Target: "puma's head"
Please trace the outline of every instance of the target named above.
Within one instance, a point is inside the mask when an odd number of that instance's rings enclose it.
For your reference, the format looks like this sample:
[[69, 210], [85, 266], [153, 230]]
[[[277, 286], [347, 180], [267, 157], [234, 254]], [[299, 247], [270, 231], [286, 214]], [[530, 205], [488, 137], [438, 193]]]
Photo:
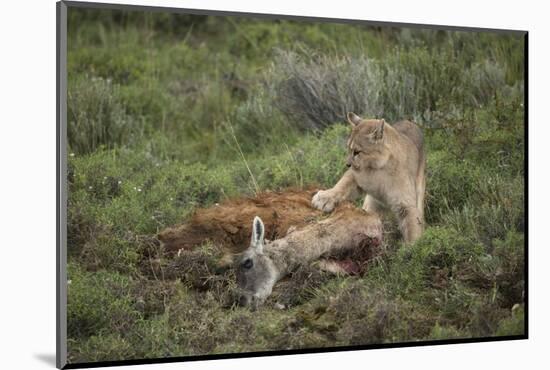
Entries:
[[352, 127], [352, 131], [347, 143], [349, 154], [346, 163], [347, 166], [357, 171], [369, 167], [373, 167], [382, 158], [384, 154], [386, 130], [389, 126], [384, 119], [363, 119], [350, 111], [347, 116], [349, 122]]

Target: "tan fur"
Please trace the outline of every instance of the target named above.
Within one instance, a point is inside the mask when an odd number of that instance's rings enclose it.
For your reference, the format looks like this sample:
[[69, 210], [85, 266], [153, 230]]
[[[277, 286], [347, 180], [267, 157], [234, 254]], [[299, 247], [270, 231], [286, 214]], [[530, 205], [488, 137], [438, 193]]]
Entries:
[[353, 199], [363, 193], [367, 193], [363, 207], [368, 211], [376, 212], [383, 208], [388, 208], [396, 215], [405, 243], [413, 242], [420, 237], [424, 224], [425, 162], [423, 136], [419, 126], [409, 121], [403, 121], [390, 125], [383, 120], [363, 119], [350, 112], [347, 117], [353, 128], [348, 143], [349, 156], [347, 160], [348, 170], [332, 189], [318, 192], [312, 199], [312, 204], [317, 208], [329, 213], [341, 202]]
[[265, 228], [260, 217], [254, 217], [252, 236], [250, 246], [240, 256], [236, 272], [237, 283], [242, 293], [239, 302], [243, 305], [258, 305], [270, 295], [275, 284], [282, 278], [293, 271], [299, 266], [319, 260], [319, 267], [334, 273], [360, 273], [363, 267], [379, 252], [382, 238], [382, 223], [377, 214], [356, 208], [352, 204], [348, 203], [339, 206], [329, 217], [314, 222], [290, 232], [282, 238], [270, 242], [264, 240]]
[[378, 214], [359, 209], [348, 203], [340, 205], [328, 218], [307, 225], [279, 239], [273, 241], [266, 246], [265, 253], [270, 256], [279, 270], [288, 272], [299, 265], [313, 261], [322, 256], [328, 257], [341, 256], [342, 252], [354, 251], [363, 254], [360, 259], [364, 261], [370, 260], [379, 250], [375, 247], [381, 245], [382, 235], [382, 224]]
[[323, 214], [311, 206], [310, 199], [316, 190], [290, 190], [283, 192], [265, 192], [254, 197], [231, 199], [211, 207], [196, 210], [188, 220], [182, 224], [167, 228], [158, 234], [158, 239], [162, 242], [167, 253], [176, 253], [181, 249], [190, 249], [208, 240], [233, 253], [239, 253], [248, 247], [251, 233], [251, 220], [257, 215], [264, 221], [266, 230], [266, 238], [272, 240], [285, 236], [291, 227], [300, 227]]

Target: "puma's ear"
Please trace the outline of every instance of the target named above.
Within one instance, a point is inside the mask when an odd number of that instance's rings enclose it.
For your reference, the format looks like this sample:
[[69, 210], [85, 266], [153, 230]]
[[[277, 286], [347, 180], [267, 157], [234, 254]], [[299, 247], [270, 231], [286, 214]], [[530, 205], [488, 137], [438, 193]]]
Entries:
[[384, 128], [386, 123], [384, 119], [381, 119], [379, 124], [375, 131], [374, 132], [374, 136], [375, 140], [380, 140], [383, 138], [384, 132]]
[[362, 119], [354, 113], [352, 112], [348, 112], [347, 117], [348, 122], [350, 123], [352, 127], [354, 127], [360, 123]]
[[264, 241], [265, 230], [264, 225], [260, 217], [256, 216], [253, 221], [252, 235], [251, 240], [251, 247], [255, 249], [258, 253], [261, 253], [263, 249]]

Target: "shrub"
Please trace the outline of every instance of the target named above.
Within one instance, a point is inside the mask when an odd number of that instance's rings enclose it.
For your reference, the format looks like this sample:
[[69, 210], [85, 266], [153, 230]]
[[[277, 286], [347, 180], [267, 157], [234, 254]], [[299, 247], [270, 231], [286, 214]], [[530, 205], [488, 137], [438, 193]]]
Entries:
[[273, 99], [278, 108], [297, 126], [306, 129], [320, 129], [337, 122], [345, 121], [346, 112], [353, 111], [369, 117], [383, 117], [391, 122], [402, 119], [411, 119], [431, 128], [439, 123], [433, 120], [434, 114], [446, 116], [446, 112], [475, 108], [489, 103], [494, 98], [494, 91], [514, 91], [518, 88], [506, 85], [503, 66], [493, 62], [485, 62], [471, 65], [453, 53], [452, 48], [435, 51], [424, 48], [416, 48], [412, 50], [398, 49], [381, 60], [371, 59], [362, 55], [340, 57], [321, 55], [310, 56], [307, 51], [301, 54], [285, 51], [278, 52], [270, 77], [275, 86]]
[[450, 209], [443, 213], [440, 219], [441, 223], [455, 228], [468, 235], [473, 235], [487, 246], [491, 246], [494, 239], [504, 239], [510, 231], [524, 231], [524, 189], [523, 180], [520, 176], [512, 179], [489, 173], [484, 175], [476, 179], [472, 179], [473, 191], [463, 194], [463, 204], [456, 204], [456, 208]]
[[128, 238], [119, 238], [106, 228], [104, 230], [91, 234], [89, 238], [84, 244], [81, 249], [79, 257], [80, 262], [88, 269], [94, 271], [103, 269], [107, 269], [123, 273], [135, 273], [140, 257], [138, 251], [139, 245], [136, 240], [131, 240]]
[[120, 274], [103, 270], [91, 273], [83, 270], [76, 264], [68, 264], [68, 278], [70, 282], [68, 289], [67, 308], [68, 336], [73, 338], [86, 337], [105, 331], [107, 333], [123, 333], [130, 328], [141, 316], [138, 311], [134, 308], [130, 291], [131, 282], [128, 277]]
[[105, 361], [118, 361], [131, 359], [136, 357], [136, 350], [133, 344], [126, 339], [119, 333], [105, 334], [94, 335], [81, 341], [69, 339], [68, 344], [69, 351], [68, 360], [69, 363], [75, 363]]
[[277, 76], [274, 100], [277, 106], [294, 124], [304, 129], [321, 129], [337, 122], [343, 122], [348, 111], [378, 115], [382, 113], [379, 103], [379, 95], [382, 89], [382, 72], [379, 66], [375, 61], [367, 59], [355, 59], [320, 56], [313, 62], [306, 62], [304, 57], [292, 52], [279, 51], [275, 60], [272, 75]]
[[509, 232], [504, 238], [493, 240], [493, 247], [491, 252], [483, 259], [479, 259], [471, 270], [470, 274], [466, 274], [473, 285], [488, 287], [492, 288], [493, 300], [498, 301], [499, 305], [506, 308], [511, 309], [514, 305], [523, 303], [524, 299], [525, 278], [524, 273], [524, 239], [523, 234], [516, 232]]
[[496, 331], [496, 335], [500, 336], [517, 335], [525, 335], [525, 320], [524, 305], [514, 307], [511, 311], [511, 314], [500, 322], [498, 327]]
[[402, 299], [394, 295], [387, 284], [359, 278], [334, 278], [316, 289], [312, 299], [302, 305], [295, 315], [294, 319], [286, 323], [280, 342], [286, 339], [297, 347], [308, 345], [316, 345], [315, 341], [321, 341], [322, 345], [352, 345], [387, 342], [395, 342], [420, 339], [428, 335], [436, 319], [425, 306], [418, 305], [408, 299]]
[[139, 119], [129, 116], [126, 112], [118, 97], [118, 87], [114, 86], [110, 80], [94, 77], [84, 77], [76, 79], [70, 79], [67, 104], [68, 108], [68, 124], [67, 131], [69, 147], [69, 151], [80, 154], [93, 152], [103, 146], [110, 148], [128, 142], [142, 134], [143, 126]]
[[466, 236], [449, 227], [435, 227], [427, 228], [420, 239], [413, 245], [408, 248], [403, 248], [398, 251], [392, 266], [396, 277], [401, 284], [401, 294], [426, 291], [427, 287], [445, 287], [473, 260], [484, 254], [483, 246], [474, 239], [470, 239]]
[[253, 173], [258, 176], [258, 182], [262, 189], [278, 189], [291, 186], [302, 186], [317, 185], [325, 187], [332, 187], [345, 170], [345, 143], [349, 133], [349, 127], [342, 125], [336, 125], [323, 132], [321, 136], [308, 135], [299, 140], [292, 148], [287, 145], [280, 146], [278, 155], [267, 155], [260, 159], [252, 162]]
[[430, 339], [439, 340], [443, 340], [459, 338], [463, 338], [464, 334], [459, 331], [459, 330], [452, 326], [441, 326], [437, 323], [432, 329], [430, 335]]
[[428, 224], [436, 222], [441, 219], [441, 215], [450, 210], [463, 207], [471, 197], [477, 190], [477, 185], [483, 181], [482, 175], [482, 171], [476, 163], [466, 160], [460, 160], [448, 152], [442, 151], [428, 152], [427, 164], [426, 205], [426, 220]]
[[258, 84], [251, 90], [248, 98], [235, 106], [234, 110], [230, 115], [230, 120], [223, 128], [223, 134], [226, 146], [236, 148], [235, 140], [245, 153], [253, 153], [258, 151], [258, 149], [263, 150], [281, 151], [285, 144], [291, 146], [299, 135], [297, 127], [285, 117], [272, 101], [274, 93], [272, 90], [274, 86], [265, 80], [263, 83]]

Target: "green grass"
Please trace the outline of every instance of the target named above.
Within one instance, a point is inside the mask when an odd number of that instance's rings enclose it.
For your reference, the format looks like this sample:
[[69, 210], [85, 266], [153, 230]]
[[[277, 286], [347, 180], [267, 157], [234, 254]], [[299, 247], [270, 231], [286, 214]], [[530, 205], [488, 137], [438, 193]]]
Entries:
[[[523, 44], [520, 36], [415, 30], [381, 29], [358, 26], [97, 11], [69, 10], [69, 109], [68, 306], [69, 362], [80, 362], [377, 343], [522, 334], [524, 313]], [[279, 283], [268, 303], [256, 312], [233, 305], [235, 283], [231, 270], [212, 279], [217, 253], [213, 245], [203, 246], [191, 254], [172, 259], [163, 256], [153, 236], [161, 229], [182, 221], [198, 207], [205, 207], [231, 197], [254, 194], [257, 190], [333, 185], [344, 171], [345, 144], [349, 129], [342, 119], [346, 110], [389, 119], [414, 118], [424, 129], [427, 148], [427, 228], [421, 239], [411, 247], [403, 247], [390, 221], [384, 254], [374, 260], [363, 277], [336, 277], [319, 271], [315, 266], [301, 266], [287, 281]], [[275, 301], [287, 305], [283, 310], [275, 308]]]

